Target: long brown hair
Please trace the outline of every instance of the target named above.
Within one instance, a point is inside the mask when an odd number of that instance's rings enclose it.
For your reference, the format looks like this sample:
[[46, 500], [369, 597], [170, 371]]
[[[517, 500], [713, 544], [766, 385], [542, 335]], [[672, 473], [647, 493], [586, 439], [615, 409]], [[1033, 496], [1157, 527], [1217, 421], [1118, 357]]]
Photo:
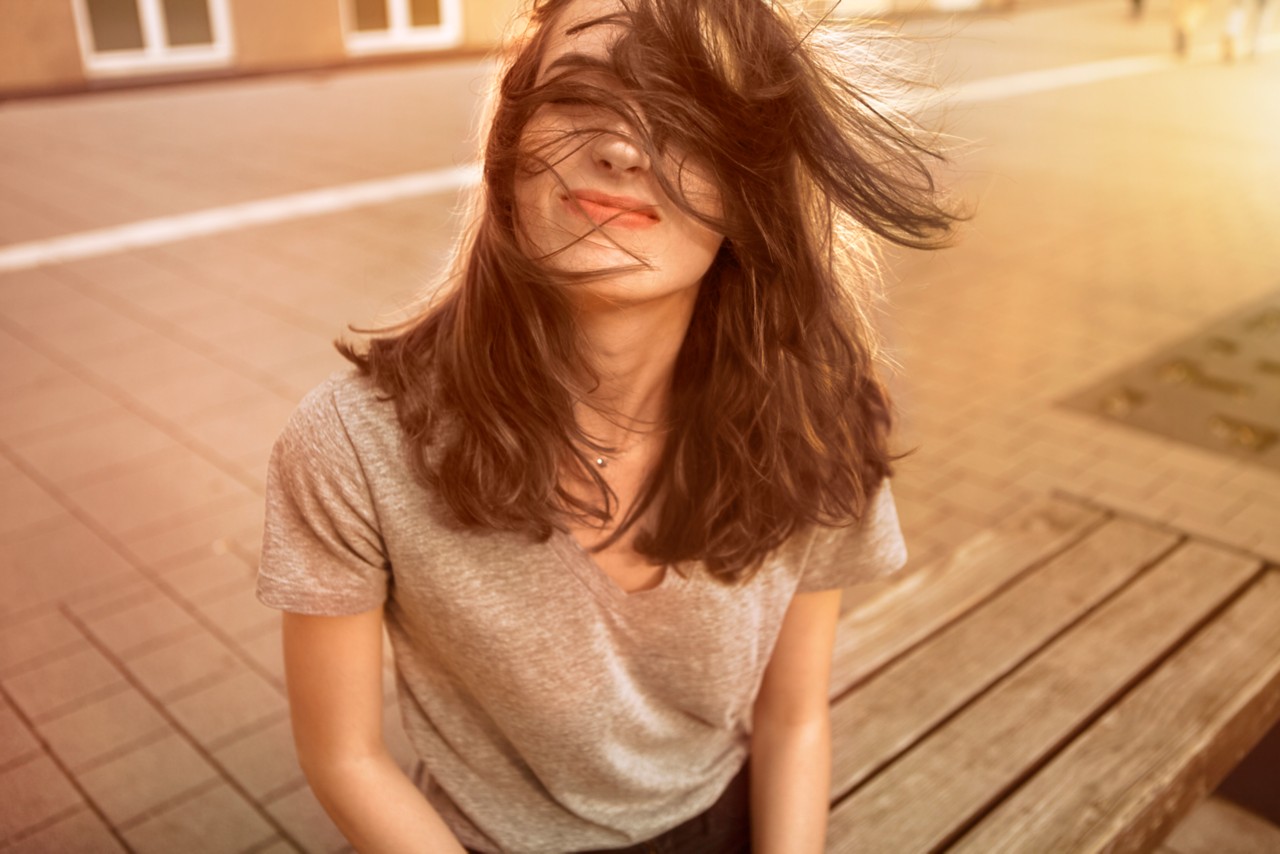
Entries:
[[[527, 32], [509, 51], [484, 148], [483, 204], [458, 250], [451, 280], [419, 316], [370, 340], [363, 352], [344, 342], [337, 345], [392, 400], [411, 447], [415, 477], [440, 495], [461, 526], [526, 532], [543, 542], [569, 518], [611, 520], [616, 499], [584, 449], [601, 449], [574, 421], [574, 392], [593, 372], [564, 290], [584, 280], [522, 251], [514, 185], [521, 170], [555, 169], [553, 159], [521, 147], [523, 127], [542, 105], [569, 97], [625, 118], [655, 165], [670, 151], [693, 152], [723, 197], [723, 216], [712, 220], [683, 198], [680, 175], [655, 167], [655, 178], [673, 202], [727, 237], [700, 287], [690, 325], [676, 361], [671, 397], [672, 434], [630, 512], [603, 549], [654, 506], [654, 526], [637, 532], [633, 547], [655, 566], [700, 561], [714, 579], [740, 583], [757, 571], [765, 555], [807, 526], [848, 524], [860, 518], [881, 481], [891, 473], [889, 398], [876, 373], [877, 349], [867, 296], [876, 281], [873, 246], [879, 239], [922, 249], [943, 245], [955, 218], [941, 201], [928, 164], [939, 157], [931, 141], [869, 81], [878, 74], [893, 84], [872, 53], [857, 57], [873, 40], [821, 27], [769, 0], [619, 0], [614, 13], [586, 25], [609, 24], [621, 33], [606, 59], [576, 58], [548, 80], [537, 77], [549, 33], [570, 0], [535, 0]], [[596, 483], [604, 506], [582, 501], [562, 487], [565, 470]]]

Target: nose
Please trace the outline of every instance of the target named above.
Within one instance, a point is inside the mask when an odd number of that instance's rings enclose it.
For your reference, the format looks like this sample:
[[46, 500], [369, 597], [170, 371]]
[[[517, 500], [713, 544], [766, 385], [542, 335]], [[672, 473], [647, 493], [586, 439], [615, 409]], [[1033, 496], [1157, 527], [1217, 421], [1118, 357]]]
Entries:
[[603, 132], [592, 142], [591, 149], [592, 158], [597, 167], [603, 171], [621, 174], [635, 174], [649, 169], [650, 161], [646, 151], [630, 136], [621, 130]]

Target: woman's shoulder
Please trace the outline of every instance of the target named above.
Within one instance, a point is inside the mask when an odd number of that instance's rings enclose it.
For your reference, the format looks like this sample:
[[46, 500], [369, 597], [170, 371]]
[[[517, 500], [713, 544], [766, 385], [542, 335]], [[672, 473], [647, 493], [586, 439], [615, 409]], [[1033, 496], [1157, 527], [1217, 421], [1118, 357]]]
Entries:
[[394, 401], [380, 390], [370, 378], [353, 366], [336, 370], [306, 393], [292, 413], [280, 439], [286, 442], [302, 442], [310, 445], [327, 446], [346, 443], [364, 452], [391, 448], [398, 444], [399, 429]]
[[884, 479], [869, 497], [860, 517], [837, 526], [815, 526], [809, 535], [800, 587], [802, 591], [846, 587], [872, 580], [896, 572], [906, 564], [907, 552], [889, 479]]

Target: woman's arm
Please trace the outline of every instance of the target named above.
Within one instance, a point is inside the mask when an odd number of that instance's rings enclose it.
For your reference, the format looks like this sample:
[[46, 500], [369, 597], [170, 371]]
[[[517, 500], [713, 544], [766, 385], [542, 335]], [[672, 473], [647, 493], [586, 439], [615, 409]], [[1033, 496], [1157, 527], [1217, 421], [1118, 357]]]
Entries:
[[345, 837], [361, 854], [433, 851], [462, 854], [464, 849], [428, 801], [398, 767], [385, 748], [382, 732], [382, 608], [352, 616], [326, 617], [285, 613], [283, 623], [285, 664], [294, 737], [301, 767], [318, 799]]
[[825, 844], [831, 775], [831, 745], [829, 691], [830, 671], [841, 597], [840, 590], [796, 594], [788, 610], [754, 707], [751, 741], [751, 816], [754, 854], [822, 852]]

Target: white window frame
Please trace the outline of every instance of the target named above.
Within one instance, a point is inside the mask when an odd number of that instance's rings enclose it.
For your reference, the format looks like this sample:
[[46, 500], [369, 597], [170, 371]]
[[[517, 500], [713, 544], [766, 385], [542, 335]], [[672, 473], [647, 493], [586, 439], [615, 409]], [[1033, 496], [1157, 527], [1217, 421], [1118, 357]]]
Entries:
[[139, 50], [118, 50], [98, 52], [94, 49], [92, 29], [87, 0], [72, 0], [78, 38], [86, 72], [93, 76], [117, 76], [160, 71], [175, 71], [222, 66], [231, 63], [234, 51], [228, 0], [207, 0], [213, 42], [206, 45], [169, 46], [164, 10], [161, 0], [133, 0], [138, 8], [144, 47]]
[[354, 14], [351, 0], [338, 0], [347, 50], [350, 55], [362, 55], [455, 47], [462, 41], [462, 0], [440, 0], [441, 24], [434, 26], [412, 26], [409, 0], [384, 0], [388, 6], [388, 30], [360, 31], [355, 28]]

